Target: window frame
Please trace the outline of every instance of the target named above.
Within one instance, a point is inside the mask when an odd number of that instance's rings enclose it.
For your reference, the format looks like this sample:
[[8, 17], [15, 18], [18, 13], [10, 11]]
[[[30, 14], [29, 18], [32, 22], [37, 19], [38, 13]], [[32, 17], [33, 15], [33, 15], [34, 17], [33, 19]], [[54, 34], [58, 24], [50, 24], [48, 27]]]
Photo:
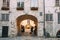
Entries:
[[[32, 6], [32, 3], [31, 4], [32, 0], [30, 1], [30, 7], [38, 7], [38, 0], [35, 2], [35, 3], [33, 2], [33, 4], [34, 6]], [[37, 6], [35, 6], [35, 3], [36, 3]], [[37, 2], [37, 3], [36, 2]]]
[[[9, 21], [9, 14], [1, 14], [1, 21]], [[3, 15], [5, 15], [3, 16]], [[7, 16], [8, 16], [8, 17]], [[8, 19], [7, 18], [8, 18]]]
[[[24, 7], [24, 0], [23, 2], [19, 1], [18, 3], [17, 1], [17, 7], [22, 7], [22, 2], [23, 4], [23, 9]], [[18, 4], [19, 2], [19, 6]]]
[[3, 7], [9, 7], [9, 1], [11, 0], [4, 0], [6, 1], [3, 0]]
[[41, 11], [40, 14], [41, 17], [43, 15]]
[[55, 6], [60, 6], [60, 0], [55, 0]]
[[[38, 0], [37, 0], [36, 4], [37, 2], [37, 6], [33, 6], [32, 7], [32, 2], [31, 4], [32, 0], [30, 0], [30, 9], [33, 11], [38, 11], [38, 6], [39, 8], [38, 4], [39, 6]], [[35, 3], [33, 4], [35, 5]]]
[[60, 12], [58, 12], [58, 24], [60, 24]]
[[[17, 8], [15, 9], [20, 10], [24, 10], [24, 0], [21, 2], [19, 1], [21, 0], [17, 1]], [[23, 6], [22, 4], [23, 2]], [[19, 4], [18, 5], [18, 3], [19, 3]]]
[[53, 21], [53, 14], [46, 14], [46, 18], [45, 16], [46, 20], [47, 21]]

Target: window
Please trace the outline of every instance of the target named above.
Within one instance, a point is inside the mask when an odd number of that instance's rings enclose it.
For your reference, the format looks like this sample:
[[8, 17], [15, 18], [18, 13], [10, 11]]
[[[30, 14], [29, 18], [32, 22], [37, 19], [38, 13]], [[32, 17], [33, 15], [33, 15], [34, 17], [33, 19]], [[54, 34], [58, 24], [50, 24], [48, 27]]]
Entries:
[[3, 0], [3, 7], [9, 7], [9, 0]]
[[2, 14], [2, 21], [9, 21], [9, 14]]
[[17, 10], [24, 10], [24, 0], [18, 0], [17, 3]]
[[60, 11], [58, 14], [58, 24], [60, 24]]
[[56, 0], [56, 6], [60, 6], [60, 0]]
[[42, 16], [42, 12], [40, 12], [40, 16]]
[[18, 7], [24, 8], [24, 0], [18, 0], [17, 4], [17, 8]]
[[4, 10], [9, 10], [9, 0], [3, 0], [3, 4], [1, 9]]
[[2, 21], [5, 20], [5, 14], [2, 14]]
[[38, 10], [38, 0], [31, 0], [31, 10]]
[[38, 0], [31, 0], [31, 7], [38, 7]]
[[46, 14], [46, 21], [53, 21], [53, 14]]
[[6, 21], [9, 21], [9, 14], [6, 14]]

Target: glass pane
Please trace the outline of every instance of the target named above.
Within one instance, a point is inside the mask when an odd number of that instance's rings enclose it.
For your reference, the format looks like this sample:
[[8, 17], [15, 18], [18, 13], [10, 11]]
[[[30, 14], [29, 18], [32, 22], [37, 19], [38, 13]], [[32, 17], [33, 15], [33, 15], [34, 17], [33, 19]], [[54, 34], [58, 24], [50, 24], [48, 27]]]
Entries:
[[6, 14], [6, 21], [9, 21], [9, 14]]
[[49, 21], [49, 14], [46, 14], [46, 21]]
[[38, 7], [38, 1], [36, 0], [31, 0], [31, 7]]
[[9, 0], [7, 0], [7, 7], [9, 7]]
[[24, 0], [17, 0], [17, 2], [24, 2]]
[[7, 5], [6, 4], [6, 0], [3, 0], [3, 6]]
[[17, 2], [17, 7], [20, 7], [20, 2]]
[[7, 0], [3, 0], [3, 6], [5, 7], [9, 7], [9, 2], [11, 1]]
[[53, 19], [53, 15], [51, 13], [50, 15], [50, 21], [54, 20]]
[[24, 2], [21, 2], [21, 7], [24, 8]]
[[59, 6], [59, 0], [56, 0], [56, 6]]
[[58, 13], [58, 24], [60, 24], [60, 13]]
[[20, 0], [20, 2], [24, 2], [24, 0]]
[[40, 12], [40, 16], [42, 16], [42, 12]]
[[5, 1], [7, 0], [3, 0], [3, 3], [7, 2]]
[[18, 0], [17, 3], [17, 7], [24, 7], [24, 0]]
[[2, 21], [6, 20], [5, 19], [5, 14], [2, 14]]

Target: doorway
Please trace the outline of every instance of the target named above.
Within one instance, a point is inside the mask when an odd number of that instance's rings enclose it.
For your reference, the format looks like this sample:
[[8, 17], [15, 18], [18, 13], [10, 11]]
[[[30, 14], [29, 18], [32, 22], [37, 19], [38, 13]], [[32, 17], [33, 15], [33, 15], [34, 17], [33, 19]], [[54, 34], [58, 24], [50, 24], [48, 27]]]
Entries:
[[18, 32], [18, 35], [27, 36], [31, 36], [32, 35], [37, 36], [37, 28], [38, 22], [36, 17], [31, 15], [29, 15], [25, 14], [27, 15], [22, 15], [20, 16], [16, 19]]
[[2, 37], [8, 37], [8, 26], [2, 26]]
[[25, 19], [27, 20], [23, 20], [20, 24], [20, 31], [21, 35], [28, 36], [36, 35], [36, 32], [37, 28], [35, 23], [33, 23], [35, 22], [29, 19]]

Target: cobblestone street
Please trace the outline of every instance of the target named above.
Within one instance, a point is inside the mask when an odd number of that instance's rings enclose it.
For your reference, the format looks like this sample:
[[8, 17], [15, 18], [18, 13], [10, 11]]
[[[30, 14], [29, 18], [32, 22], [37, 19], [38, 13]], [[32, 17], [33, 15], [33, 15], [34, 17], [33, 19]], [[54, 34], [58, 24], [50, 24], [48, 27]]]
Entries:
[[9, 38], [0, 38], [0, 40], [60, 40], [59, 38], [45, 38], [33, 37], [26, 36], [26, 38], [24, 35], [23, 37], [19, 37]]

